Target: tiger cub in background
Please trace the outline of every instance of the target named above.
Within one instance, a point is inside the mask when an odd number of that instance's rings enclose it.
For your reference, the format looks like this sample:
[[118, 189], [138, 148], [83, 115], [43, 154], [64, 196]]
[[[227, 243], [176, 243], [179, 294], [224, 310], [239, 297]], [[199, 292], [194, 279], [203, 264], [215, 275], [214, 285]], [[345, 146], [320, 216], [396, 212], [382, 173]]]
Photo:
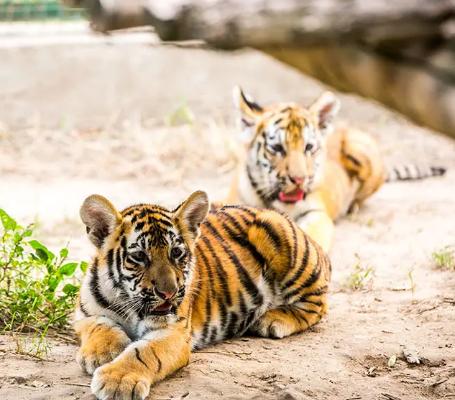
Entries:
[[340, 217], [357, 208], [387, 180], [400, 180], [419, 179], [429, 176], [441, 175], [446, 171], [442, 168], [420, 169], [414, 167], [394, 168], [388, 176], [378, 145], [372, 136], [356, 129], [342, 127], [333, 132], [333, 120], [339, 109], [339, 102], [331, 92], [324, 92], [309, 108], [293, 103], [283, 103], [263, 107], [244, 94], [240, 88], [234, 88], [234, 101], [240, 112], [242, 131], [246, 144], [246, 151], [241, 160], [226, 203], [238, 203], [274, 209], [287, 213], [295, 222], [327, 251], [330, 249], [335, 221]]
[[226, 206], [210, 212], [207, 195], [199, 190], [172, 211], [156, 205], [142, 204], [131, 206], [120, 212], [104, 197], [97, 195], [87, 197], [81, 208], [81, 218], [87, 228], [88, 236], [97, 248], [96, 256], [83, 281], [75, 317], [74, 327], [82, 345], [76, 358], [83, 370], [93, 375], [91, 389], [98, 399], [146, 399], [152, 384], [188, 364], [191, 351], [230, 337], [241, 336], [246, 332], [269, 338], [282, 338], [305, 330], [318, 322], [327, 311], [327, 293], [331, 272], [329, 259], [319, 246], [288, 218], [273, 210], [264, 210], [243, 206]]

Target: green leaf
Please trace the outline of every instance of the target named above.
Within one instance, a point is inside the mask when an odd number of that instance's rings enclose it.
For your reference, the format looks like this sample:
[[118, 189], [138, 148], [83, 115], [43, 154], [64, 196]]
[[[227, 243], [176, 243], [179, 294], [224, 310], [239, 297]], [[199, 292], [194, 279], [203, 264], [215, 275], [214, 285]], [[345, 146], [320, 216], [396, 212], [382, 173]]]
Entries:
[[68, 255], [68, 249], [66, 248], [64, 248], [60, 250], [60, 258], [62, 259], [66, 259]]
[[35, 251], [38, 257], [42, 260], [46, 262], [48, 261], [48, 256], [47, 252], [40, 248], [36, 248]]
[[[47, 261], [52, 261], [55, 257], [55, 256], [48, 248], [38, 241], [36, 240], [31, 240], [30, 242], [29, 240], [29, 245], [34, 249], [36, 253], [42, 260]], [[44, 257], [44, 254], [46, 254], [46, 257]]]
[[84, 261], [83, 261], [81, 262], [80, 263], [80, 268], [83, 273], [85, 273], [87, 269], [88, 265], [88, 263]]
[[4, 231], [12, 230], [16, 229], [17, 225], [17, 222], [2, 209], [0, 209], [0, 219], [4, 229], [6, 230]]
[[51, 292], [54, 292], [56, 289], [61, 280], [61, 278], [57, 276], [51, 276], [49, 279], [48, 283], [48, 287]]
[[66, 284], [63, 288], [63, 292], [68, 295], [77, 293], [79, 289], [78, 287], [72, 284]]
[[30, 237], [32, 235], [33, 231], [33, 227], [32, 226], [28, 227], [25, 231], [24, 230], [23, 237]]
[[61, 266], [59, 270], [62, 275], [71, 276], [73, 275], [78, 265], [79, 264], [72, 262], [74, 263], [68, 263]]

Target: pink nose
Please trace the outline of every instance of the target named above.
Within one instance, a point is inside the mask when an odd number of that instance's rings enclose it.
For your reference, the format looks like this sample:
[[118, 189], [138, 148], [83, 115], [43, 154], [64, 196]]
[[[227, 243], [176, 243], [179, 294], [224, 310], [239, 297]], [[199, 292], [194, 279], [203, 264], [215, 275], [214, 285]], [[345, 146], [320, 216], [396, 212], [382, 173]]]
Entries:
[[292, 182], [297, 185], [299, 185], [303, 184], [304, 180], [304, 178], [302, 177], [290, 177], [291, 182]]
[[177, 292], [176, 290], [172, 292], [166, 291], [161, 291], [155, 288], [156, 294], [163, 299], [166, 300], [172, 299], [176, 294]]

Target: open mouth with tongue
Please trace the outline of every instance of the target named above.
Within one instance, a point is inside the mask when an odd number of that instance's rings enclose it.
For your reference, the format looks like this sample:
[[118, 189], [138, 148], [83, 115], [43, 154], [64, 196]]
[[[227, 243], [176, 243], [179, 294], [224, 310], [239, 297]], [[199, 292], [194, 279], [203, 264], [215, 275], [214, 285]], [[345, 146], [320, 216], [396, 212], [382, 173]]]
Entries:
[[174, 306], [169, 301], [165, 301], [165, 302], [155, 308], [148, 313], [151, 315], [166, 315], [171, 313], [174, 312]]
[[282, 202], [287, 203], [295, 203], [299, 201], [304, 199], [305, 195], [305, 193], [302, 189], [298, 188], [296, 188], [296, 189], [290, 192], [285, 192], [281, 191], [278, 195], [278, 199]]

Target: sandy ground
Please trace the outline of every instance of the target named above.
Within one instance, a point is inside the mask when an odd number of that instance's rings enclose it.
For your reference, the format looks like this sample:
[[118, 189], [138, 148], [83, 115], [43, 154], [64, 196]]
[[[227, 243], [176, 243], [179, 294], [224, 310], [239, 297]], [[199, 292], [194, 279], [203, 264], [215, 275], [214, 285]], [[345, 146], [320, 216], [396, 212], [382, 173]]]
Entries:
[[[119, 208], [140, 200], [175, 205], [192, 190], [205, 188], [213, 199], [225, 195], [235, 161], [235, 138], [229, 92], [232, 85], [238, 82], [264, 100], [291, 99], [307, 103], [323, 89], [321, 85], [251, 50], [232, 54], [141, 45], [101, 45], [73, 47], [51, 46], [1, 50], [0, 137], [0, 206], [24, 223], [38, 221], [38, 235], [53, 247], [69, 242], [72, 258], [89, 259], [92, 252], [76, 213], [85, 195], [95, 192], [110, 196]], [[351, 96], [342, 96], [342, 118], [370, 131], [377, 137], [390, 164], [404, 160], [448, 166], [449, 172], [444, 178], [412, 183], [386, 184], [357, 215], [338, 222], [332, 256], [334, 271], [329, 314], [318, 326], [306, 333], [279, 341], [249, 338], [228, 341], [194, 353], [190, 365], [152, 389], [151, 399], [382, 399], [386, 400], [455, 398], [455, 272], [437, 270], [431, 258], [432, 252], [455, 243], [455, 142], [416, 126], [377, 105]], [[90, 399], [89, 378], [81, 373], [74, 359], [76, 347], [61, 341], [54, 342], [46, 362], [16, 354], [14, 340], [9, 336], [0, 336], [0, 399]], [[350, 291], [344, 284], [359, 259], [361, 265], [374, 267], [373, 281], [362, 291]], [[186, 104], [194, 115], [194, 123], [174, 127], [164, 122], [180, 104]], [[403, 347], [417, 349], [424, 363], [411, 366], [402, 357]], [[397, 362], [390, 368], [387, 361], [396, 354]], [[410, 270], [415, 288], [411, 290]]]

